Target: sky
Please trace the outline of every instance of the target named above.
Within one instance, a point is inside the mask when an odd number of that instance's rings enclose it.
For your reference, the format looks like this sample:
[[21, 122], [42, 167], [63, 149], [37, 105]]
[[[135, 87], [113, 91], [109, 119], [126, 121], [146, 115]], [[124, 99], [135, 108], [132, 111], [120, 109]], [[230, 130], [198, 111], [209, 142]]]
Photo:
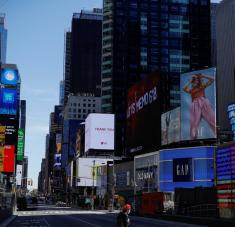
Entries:
[[17, 64], [21, 78], [21, 99], [26, 99], [27, 110], [26, 113], [26, 142], [25, 155], [29, 157], [29, 162], [28, 177], [33, 179], [33, 187], [37, 189], [37, 184], [38, 174], [40, 170], [42, 157], [45, 157], [45, 137], [49, 130], [49, 114], [54, 111], [54, 105], [59, 105], [59, 83], [63, 78], [64, 39], [64, 32], [71, 28], [71, 22], [73, 13], [78, 12], [82, 9], [90, 9], [102, 7], [102, 0], [0, 0], [0, 12], [6, 13], [6, 27], [8, 30], [7, 53], [7, 63]]
[[26, 99], [27, 105], [26, 120], [26, 142], [25, 155], [29, 157], [29, 164], [28, 177], [33, 179], [33, 187], [37, 189], [37, 184], [38, 174], [40, 170], [42, 157], [45, 157], [45, 137], [49, 130], [49, 115], [54, 109], [54, 105], [59, 104], [59, 83], [63, 78], [64, 37], [64, 32], [70, 28], [72, 16], [74, 12], [80, 12], [81, 8], [86, 10], [94, 8], [102, 7], [102, 0], [0, 0], [0, 12], [6, 13], [6, 27], [8, 30], [7, 55], [7, 63], [17, 64], [20, 74], [22, 83], [21, 86], [21, 99]]

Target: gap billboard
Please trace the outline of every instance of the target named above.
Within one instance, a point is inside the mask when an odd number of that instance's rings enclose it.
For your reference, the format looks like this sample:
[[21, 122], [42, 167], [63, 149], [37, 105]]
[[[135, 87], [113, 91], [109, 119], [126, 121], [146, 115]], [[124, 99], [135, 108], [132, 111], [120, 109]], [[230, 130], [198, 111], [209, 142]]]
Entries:
[[216, 68], [210, 68], [203, 70], [195, 71], [187, 73], [181, 75], [180, 87], [181, 91], [181, 140], [192, 140], [203, 139], [216, 138], [216, 82], [215, 84], [216, 76]]
[[127, 153], [131, 154], [138, 153], [150, 152], [156, 150], [160, 146], [161, 140], [161, 126], [160, 103], [160, 76], [154, 73], [150, 75], [145, 79], [133, 86], [128, 90], [128, 95], [127, 118]]

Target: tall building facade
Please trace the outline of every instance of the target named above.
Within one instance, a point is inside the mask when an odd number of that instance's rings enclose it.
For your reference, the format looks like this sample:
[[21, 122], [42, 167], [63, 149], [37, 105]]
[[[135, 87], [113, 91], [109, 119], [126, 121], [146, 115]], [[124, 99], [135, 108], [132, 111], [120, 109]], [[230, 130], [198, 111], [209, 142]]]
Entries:
[[123, 154], [125, 145], [125, 132], [127, 92], [128, 88], [145, 77], [148, 73], [156, 71], [161, 72], [162, 82], [162, 91], [164, 94], [161, 99], [163, 112], [180, 105], [180, 74], [191, 70], [200, 69], [211, 66], [211, 56], [210, 45], [211, 41], [210, 32], [210, 0], [166, 0], [162, 1], [150, 0], [122, 0], [118, 1], [110, 0], [103, 0], [103, 27], [102, 50], [102, 81], [101, 85], [102, 105], [102, 112], [115, 113], [115, 122], [116, 130], [115, 135], [116, 147], [115, 149], [117, 154]]
[[216, 66], [217, 65], [216, 61], [217, 63], [217, 52], [216, 35], [216, 14], [217, 8], [219, 4], [217, 3], [211, 3], [211, 62], [212, 66]]
[[64, 101], [63, 99], [64, 103], [63, 102], [64, 106], [67, 102], [67, 99], [69, 94], [70, 88], [71, 68], [71, 33], [72, 32], [69, 31], [65, 32], [65, 35], [64, 40], [65, 38], [64, 45]]
[[71, 41], [71, 66], [70, 89], [70, 93], [76, 94], [81, 93], [93, 93], [96, 95], [100, 96], [101, 70], [101, 64], [102, 30], [102, 18], [103, 18], [101, 9], [93, 9], [93, 11], [88, 11], [82, 10], [81, 13], [75, 13], [72, 20]]
[[216, 33], [217, 39], [217, 117], [218, 127], [222, 130], [226, 130], [224, 131], [230, 130], [230, 126], [227, 113], [227, 108], [228, 104], [230, 104], [235, 101], [235, 48], [234, 44], [235, 40], [235, 2], [232, 0], [223, 0], [217, 7]]
[[65, 87], [64, 89], [65, 85], [65, 81], [63, 80], [61, 81], [60, 81], [59, 96], [59, 105], [63, 105], [64, 103], [64, 95]]
[[2, 63], [6, 63], [6, 59], [7, 43], [7, 29], [5, 27], [5, 14], [0, 14], [0, 62]]

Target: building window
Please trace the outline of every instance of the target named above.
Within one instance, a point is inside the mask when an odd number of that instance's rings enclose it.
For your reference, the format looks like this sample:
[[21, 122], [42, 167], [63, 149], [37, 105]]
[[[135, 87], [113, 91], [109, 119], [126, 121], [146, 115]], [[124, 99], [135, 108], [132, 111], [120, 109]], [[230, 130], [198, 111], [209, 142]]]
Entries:
[[91, 104], [88, 104], [88, 107], [91, 107]]
[[95, 107], [95, 104], [93, 104], [93, 107]]
[[86, 104], [84, 102], [83, 107], [86, 107]]
[[86, 109], [83, 109], [83, 113], [86, 113]]
[[83, 115], [83, 119], [87, 118], [86, 117], [86, 115]]

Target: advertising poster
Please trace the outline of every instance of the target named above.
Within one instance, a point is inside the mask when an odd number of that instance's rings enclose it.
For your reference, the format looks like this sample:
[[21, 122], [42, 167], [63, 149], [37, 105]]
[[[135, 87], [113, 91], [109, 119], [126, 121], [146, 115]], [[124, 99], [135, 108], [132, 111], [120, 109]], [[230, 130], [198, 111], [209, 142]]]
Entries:
[[62, 134], [56, 134], [56, 151], [59, 155], [61, 153], [62, 143]]
[[127, 151], [129, 154], [137, 152], [140, 153], [147, 152], [151, 152], [155, 150], [160, 146], [161, 142], [161, 126], [160, 103], [160, 91], [159, 87], [160, 77], [158, 74], [151, 74], [145, 79], [139, 83], [131, 87], [128, 91], [128, 97], [127, 120]]
[[4, 166], [4, 146], [0, 146], [0, 172], [3, 172]]
[[55, 154], [54, 157], [54, 167], [61, 167], [61, 154]]
[[21, 186], [22, 177], [22, 173], [23, 169], [22, 170], [22, 165], [17, 165], [16, 168], [16, 184], [17, 186]]
[[85, 152], [86, 152], [91, 149], [104, 150], [114, 150], [114, 114], [88, 114], [90, 115], [86, 118], [85, 131]]
[[17, 70], [4, 68], [3, 70], [2, 68], [1, 75], [1, 84], [8, 85], [12, 85], [16, 86], [18, 81], [18, 72]]
[[180, 127], [180, 107], [179, 107], [175, 109], [167, 112], [161, 115], [161, 133], [162, 145], [165, 145], [176, 142], [179, 142], [181, 138], [180, 137], [180, 132], [181, 134]]
[[17, 161], [22, 161], [24, 157], [24, 129], [20, 128], [18, 130], [18, 138], [17, 153]]
[[7, 145], [4, 147], [3, 168], [3, 172], [13, 172], [14, 170], [14, 166], [15, 150], [15, 146], [11, 145]]
[[193, 172], [192, 165], [192, 158], [175, 158], [177, 159], [173, 159], [173, 181], [176, 182], [188, 182], [192, 181], [192, 176]]
[[16, 115], [17, 113], [17, 91], [18, 90], [14, 89], [1, 88], [0, 91], [0, 114], [11, 115]]
[[4, 126], [0, 126], [0, 146], [4, 146], [5, 142], [5, 131], [6, 127]]
[[216, 70], [217, 69], [213, 68], [187, 73], [181, 75], [181, 131], [181, 140], [194, 140], [201, 139], [216, 138], [216, 86], [215, 82], [216, 78]]

